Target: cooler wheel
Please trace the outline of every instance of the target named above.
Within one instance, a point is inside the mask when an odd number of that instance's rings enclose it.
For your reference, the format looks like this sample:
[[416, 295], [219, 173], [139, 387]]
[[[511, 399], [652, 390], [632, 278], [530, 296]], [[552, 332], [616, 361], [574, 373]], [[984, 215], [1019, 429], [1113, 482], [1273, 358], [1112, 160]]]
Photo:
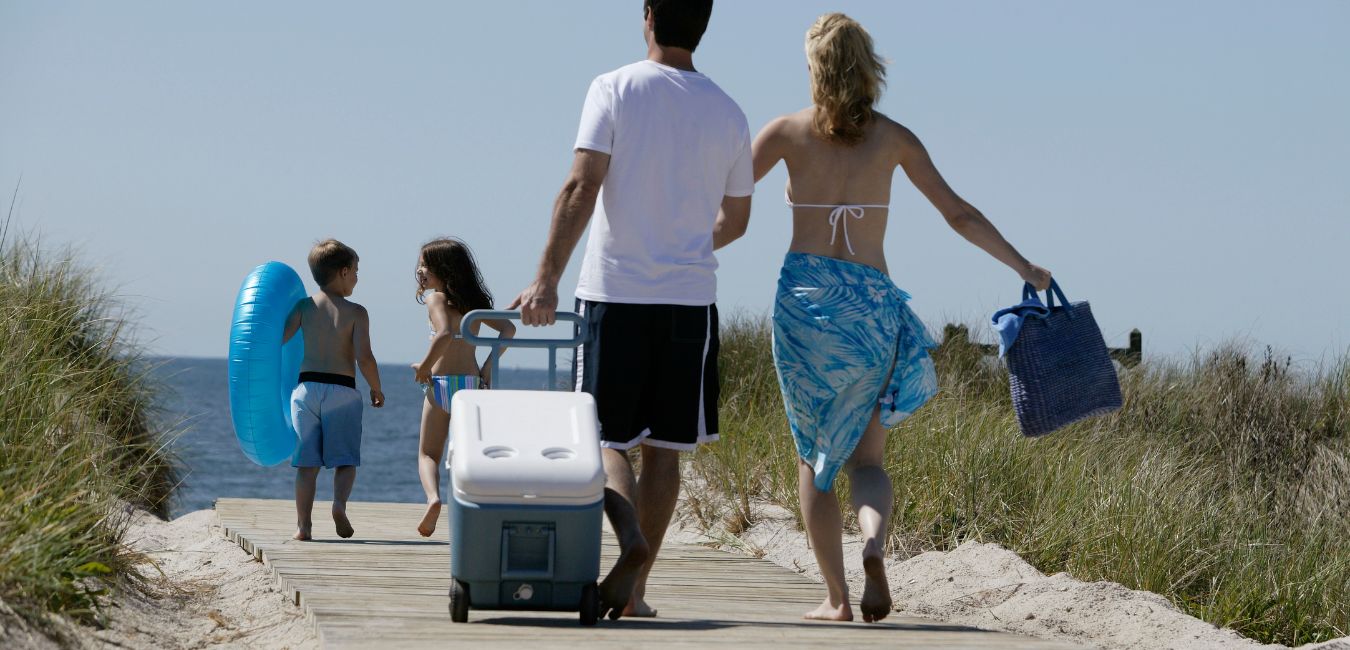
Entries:
[[468, 618], [469, 604], [469, 589], [467, 585], [458, 580], [454, 580], [450, 592], [450, 601], [449, 608], [452, 621], [458, 623], [467, 622]]
[[581, 625], [586, 626], [592, 626], [596, 624], [599, 617], [600, 607], [600, 598], [596, 583], [590, 583], [583, 587], [581, 595], [581, 600], [579, 608]]

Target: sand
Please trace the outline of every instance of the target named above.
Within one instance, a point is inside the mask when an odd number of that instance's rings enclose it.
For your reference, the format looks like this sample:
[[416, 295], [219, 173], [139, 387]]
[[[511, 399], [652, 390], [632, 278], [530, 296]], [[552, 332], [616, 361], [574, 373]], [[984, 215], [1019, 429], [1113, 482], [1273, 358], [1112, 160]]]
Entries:
[[[949, 552], [928, 552], [903, 560], [890, 558], [887, 573], [896, 612], [940, 621], [1071, 642], [1090, 648], [1142, 650], [1185, 650], [1282, 648], [1286, 646], [1261, 644], [1181, 612], [1162, 596], [1109, 582], [1083, 582], [1064, 572], [1046, 576], [1012, 552], [994, 544], [968, 542]], [[708, 544], [761, 557], [819, 582], [821, 578], [803, 532], [797, 530], [793, 514], [780, 507], [761, 503], [756, 524], [736, 535], [717, 530], [706, 535], [688, 523], [674, 534], [680, 541]], [[846, 571], [854, 604], [862, 590], [861, 538], [852, 534], [844, 539]], [[1350, 650], [1350, 637], [1301, 647], [1306, 650]], [[803, 613], [814, 603], [803, 603]]]
[[[198, 510], [167, 523], [143, 511], [134, 511], [126, 539], [131, 548], [147, 556], [140, 570], [151, 586], [145, 596], [128, 589], [106, 606], [107, 627], [101, 630], [60, 621], [56, 625], [72, 639], [74, 647], [89, 648], [115, 647], [181, 649], [209, 647], [277, 650], [319, 648], [316, 634], [299, 609], [277, 587], [269, 569], [223, 535], [212, 510]], [[0, 602], [0, 646], [8, 648], [55, 648], [54, 643], [4, 613]]]

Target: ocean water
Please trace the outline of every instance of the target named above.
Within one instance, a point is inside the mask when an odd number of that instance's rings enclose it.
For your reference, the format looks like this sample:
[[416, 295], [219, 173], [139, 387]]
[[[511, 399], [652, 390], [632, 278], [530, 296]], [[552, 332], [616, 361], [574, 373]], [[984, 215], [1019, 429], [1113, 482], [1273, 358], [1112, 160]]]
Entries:
[[[166, 427], [181, 432], [172, 447], [178, 457], [183, 481], [171, 506], [172, 517], [211, 506], [218, 497], [293, 498], [295, 470], [286, 463], [270, 467], [257, 466], [240, 451], [230, 418], [226, 359], [170, 358], [157, 360], [155, 375], [164, 387], [157, 416]], [[363, 411], [362, 465], [358, 470], [352, 501], [422, 502], [424, 497], [417, 474], [417, 455], [423, 391], [412, 379], [412, 370], [406, 365], [392, 364], [379, 367], [387, 404], [378, 410], [367, 405]], [[501, 368], [498, 385], [503, 388], [542, 389], [548, 386], [548, 370], [529, 368]], [[323, 470], [319, 477], [318, 500], [332, 499], [332, 470]], [[559, 359], [559, 380], [566, 382], [570, 364]], [[363, 396], [368, 395], [368, 385], [358, 377], [358, 388]], [[448, 480], [442, 467], [442, 497]]]

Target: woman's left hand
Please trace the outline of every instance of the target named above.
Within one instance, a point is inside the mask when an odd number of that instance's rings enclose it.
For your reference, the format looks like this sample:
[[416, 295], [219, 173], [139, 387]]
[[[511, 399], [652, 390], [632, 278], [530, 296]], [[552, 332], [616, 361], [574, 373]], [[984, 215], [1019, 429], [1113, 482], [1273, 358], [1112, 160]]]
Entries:
[[1046, 291], [1050, 286], [1052, 276], [1050, 271], [1034, 264], [1028, 263], [1027, 268], [1021, 272], [1021, 276], [1024, 281], [1030, 284], [1038, 291]]

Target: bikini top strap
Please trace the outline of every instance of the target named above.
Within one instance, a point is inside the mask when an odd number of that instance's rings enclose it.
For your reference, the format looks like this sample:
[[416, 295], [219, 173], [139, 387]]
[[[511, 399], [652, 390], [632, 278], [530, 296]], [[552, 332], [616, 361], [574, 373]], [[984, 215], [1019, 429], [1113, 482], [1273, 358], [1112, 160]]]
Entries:
[[792, 201], [785, 187], [784, 196], [786, 204], [791, 208], [799, 207], [812, 208], [829, 208], [833, 209], [840, 208], [889, 208], [889, 205], [881, 204], [817, 204], [795, 203]]
[[889, 205], [871, 204], [813, 204], [793, 203], [785, 188], [784, 195], [785, 201], [790, 208], [802, 207], [817, 208], [828, 208], [832, 209], [827, 219], [833, 233], [829, 244], [833, 245], [836, 239], [841, 221], [847, 251], [852, 255], [856, 255], [851, 245], [847, 230], [847, 218], [862, 219], [867, 208], [889, 208]]

